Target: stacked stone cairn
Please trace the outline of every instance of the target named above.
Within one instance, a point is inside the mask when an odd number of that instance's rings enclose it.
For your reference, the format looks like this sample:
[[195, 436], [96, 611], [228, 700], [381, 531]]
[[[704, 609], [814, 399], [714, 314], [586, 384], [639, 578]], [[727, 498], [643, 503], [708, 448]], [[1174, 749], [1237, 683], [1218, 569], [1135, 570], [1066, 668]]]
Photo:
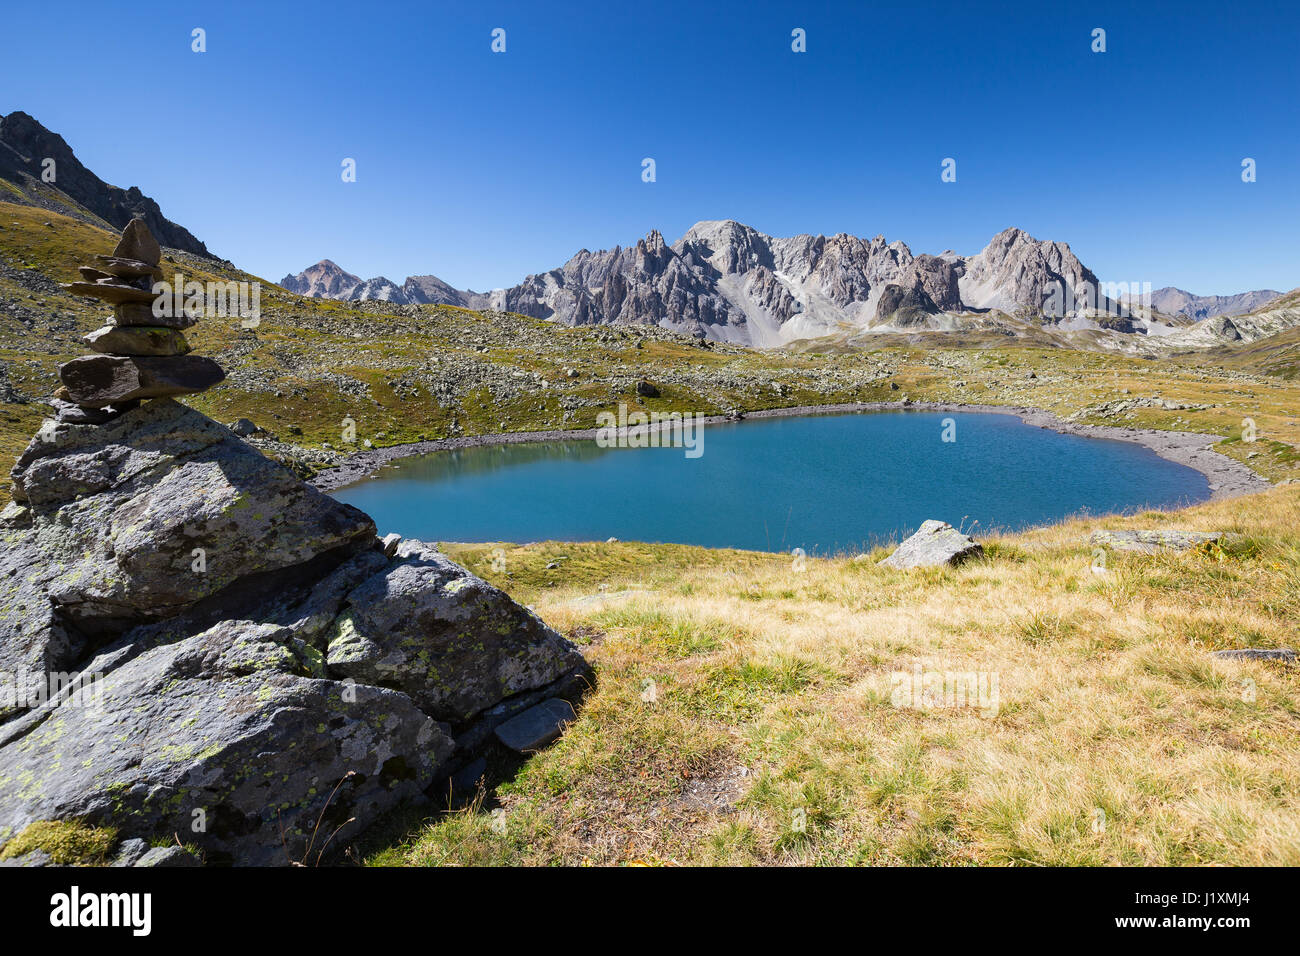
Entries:
[[[87, 335], [84, 340], [99, 354], [76, 358], [60, 367], [59, 373], [63, 386], [53, 400], [59, 421], [83, 424], [100, 424], [138, 406], [142, 400], [199, 393], [223, 381], [226, 374], [213, 359], [189, 355], [191, 348], [182, 332], [196, 321], [182, 310], [155, 310], [153, 284], [164, 277], [160, 268], [161, 248], [142, 219], [129, 221], [112, 255], [95, 255], [96, 265], [79, 267], [83, 280], [63, 286], [75, 295], [93, 297], [113, 305], [113, 322]], [[178, 313], [157, 315], [155, 311]]]

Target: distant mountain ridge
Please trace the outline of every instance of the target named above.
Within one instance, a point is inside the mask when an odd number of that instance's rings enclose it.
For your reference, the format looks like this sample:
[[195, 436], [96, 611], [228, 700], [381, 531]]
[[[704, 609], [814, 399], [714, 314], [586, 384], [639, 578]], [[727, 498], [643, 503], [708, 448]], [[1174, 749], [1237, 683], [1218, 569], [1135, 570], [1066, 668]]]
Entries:
[[349, 301], [379, 300], [397, 304], [442, 304], [469, 307], [472, 300], [484, 300], [479, 294], [455, 289], [437, 277], [431, 275], [408, 277], [400, 287], [383, 276], [365, 280], [344, 270], [331, 260], [325, 259], [296, 275], [287, 275], [279, 284], [290, 292], [308, 297], [327, 298]]
[[[914, 255], [904, 242], [847, 235], [774, 238], [733, 220], [701, 221], [670, 246], [656, 229], [632, 246], [594, 252], [583, 249], [560, 268], [529, 276], [513, 287], [482, 293], [456, 289], [434, 277], [412, 277], [400, 286], [383, 277], [363, 281], [327, 259], [281, 284], [299, 294], [352, 300], [376, 299], [402, 304], [438, 303], [509, 311], [568, 324], [653, 324], [706, 338], [766, 347], [822, 336], [841, 328], [907, 331], [982, 325], [981, 314], [989, 313], [1026, 319], [1042, 317], [1053, 292], [1098, 285], [1097, 278], [1064, 243], [1038, 240], [1015, 227], [997, 234], [979, 254], [967, 258], [949, 250], [939, 255]], [[1145, 326], [1114, 322], [1071, 309], [1068, 300], [1050, 319], [1068, 328], [1146, 331]]]
[[1284, 293], [1274, 290], [1257, 290], [1230, 295], [1198, 296], [1174, 287], [1164, 287], [1152, 293], [1151, 304], [1157, 311], [1170, 315], [1183, 314], [1196, 321], [1222, 316], [1230, 316], [1246, 314], [1255, 311], [1280, 297]]
[[[215, 258], [192, 233], [163, 215], [158, 204], [135, 186], [125, 189], [107, 184], [81, 163], [63, 138], [47, 129], [27, 113], [15, 111], [0, 117], [0, 179], [12, 185], [9, 191], [0, 190], [0, 198], [19, 201], [51, 209], [81, 219], [100, 220], [96, 223], [119, 231], [133, 218], [143, 218], [159, 244], [209, 258]], [[43, 174], [47, 166], [46, 160], [53, 160], [54, 182], [44, 182]]]

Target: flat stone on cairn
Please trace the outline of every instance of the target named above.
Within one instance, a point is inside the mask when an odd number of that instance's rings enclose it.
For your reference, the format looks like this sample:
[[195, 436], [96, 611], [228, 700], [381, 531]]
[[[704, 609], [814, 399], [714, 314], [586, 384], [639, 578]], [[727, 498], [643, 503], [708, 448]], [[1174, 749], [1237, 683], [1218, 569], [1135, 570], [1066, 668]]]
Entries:
[[96, 355], [74, 359], [61, 367], [60, 376], [76, 404], [88, 408], [98, 408], [136, 399], [170, 397], [201, 392], [221, 382], [225, 376], [219, 365], [209, 358], [193, 356], [143, 357]]
[[101, 328], [83, 338], [91, 348], [100, 353], [129, 356], [174, 356], [188, 354], [192, 349], [181, 331], [164, 327], [114, 325]]
[[190, 316], [154, 316], [152, 306], [157, 297], [152, 290], [153, 282], [161, 279], [161, 249], [142, 219], [129, 222], [112, 254], [95, 256], [97, 265], [80, 267], [83, 281], [64, 285], [73, 294], [95, 297], [114, 305], [114, 322], [84, 337], [88, 344], [100, 354], [75, 359], [60, 366], [61, 400], [56, 405], [60, 422], [95, 423], [136, 406], [140, 400], [199, 393], [223, 381], [226, 373], [212, 359], [188, 355], [191, 347], [180, 330], [195, 324]]

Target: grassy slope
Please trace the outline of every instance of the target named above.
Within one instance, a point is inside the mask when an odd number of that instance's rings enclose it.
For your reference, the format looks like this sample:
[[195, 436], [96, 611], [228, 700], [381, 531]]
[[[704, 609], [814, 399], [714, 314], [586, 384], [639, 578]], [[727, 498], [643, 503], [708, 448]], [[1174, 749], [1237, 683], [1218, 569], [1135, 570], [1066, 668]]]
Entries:
[[[441, 814], [368, 856], [377, 865], [614, 863], [1095, 864], [1300, 864], [1300, 669], [1277, 664], [1214, 662], [1211, 649], [1295, 645], [1300, 602], [1300, 488], [1288, 486], [1262, 496], [1128, 519], [1092, 519], [992, 540], [985, 560], [956, 569], [896, 573], [867, 560], [812, 560], [798, 573], [785, 556], [641, 544], [539, 544], [505, 548], [507, 574], [492, 571], [493, 546], [447, 545], [449, 553], [588, 645], [599, 681], [565, 738], [523, 765], [494, 763], [489, 792], [466, 809]], [[1092, 573], [1091, 527], [1163, 527], [1234, 530], [1245, 538], [1225, 551], [1160, 556], [1110, 555], [1108, 576]], [[927, 671], [984, 672], [999, 679], [996, 716], [971, 708], [906, 709], [891, 704], [891, 674], [919, 663]]]

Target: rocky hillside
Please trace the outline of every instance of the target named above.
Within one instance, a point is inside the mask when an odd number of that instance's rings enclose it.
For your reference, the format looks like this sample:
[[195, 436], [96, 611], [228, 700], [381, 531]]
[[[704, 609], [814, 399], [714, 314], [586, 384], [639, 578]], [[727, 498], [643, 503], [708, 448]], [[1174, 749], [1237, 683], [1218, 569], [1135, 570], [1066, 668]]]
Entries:
[[[480, 435], [594, 427], [596, 415], [624, 403], [651, 411], [693, 410], [708, 414], [846, 402], [920, 400], [1032, 405], [1091, 422], [1236, 434], [1246, 414], [1277, 442], [1300, 444], [1294, 385], [1283, 376], [1295, 360], [1245, 340], [1229, 342], [1202, 360], [1202, 345], [1176, 361], [1168, 360], [1170, 336], [1064, 332], [1057, 327], [1031, 328], [1005, 317], [1006, 328], [934, 331], [921, 326], [804, 341], [779, 349], [759, 350], [700, 338], [655, 326], [561, 325], [515, 313], [454, 307], [304, 298], [263, 281], [260, 325], [252, 330], [233, 318], [204, 320], [185, 334], [196, 353], [214, 358], [229, 376], [220, 386], [184, 401], [222, 423], [247, 418], [258, 428], [247, 440], [306, 475], [363, 449]], [[12, 463], [48, 414], [58, 365], [87, 352], [84, 337], [104, 325], [106, 310], [59, 287], [77, 280], [87, 252], [109, 254], [118, 240], [115, 232], [35, 207], [0, 202], [0, 457]], [[228, 265], [164, 248], [163, 270], [180, 269], [198, 281], [261, 281]], [[1281, 445], [1227, 448], [1275, 480], [1299, 475]], [[1131, 355], [1087, 338], [1136, 343]], [[657, 396], [639, 394], [640, 382], [653, 383]], [[355, 436], [343, 437], [347, 417], [356, 423]]]
[[[5, 201], [26, 203], [119, 230], [134, 218], [141, 218], [164, 246], [211, 258], [206, 246], [186, 229], [166, 218], [157, 203], [135, 186], [125, 189], [107, 184], [81, 163], [63, 138], [47, 129], [25, 112], [16, 111], [0, 118], [0, 195]], [[48, 168], [53, 170], [54, 182], [47, 182], [43, 175]]]

